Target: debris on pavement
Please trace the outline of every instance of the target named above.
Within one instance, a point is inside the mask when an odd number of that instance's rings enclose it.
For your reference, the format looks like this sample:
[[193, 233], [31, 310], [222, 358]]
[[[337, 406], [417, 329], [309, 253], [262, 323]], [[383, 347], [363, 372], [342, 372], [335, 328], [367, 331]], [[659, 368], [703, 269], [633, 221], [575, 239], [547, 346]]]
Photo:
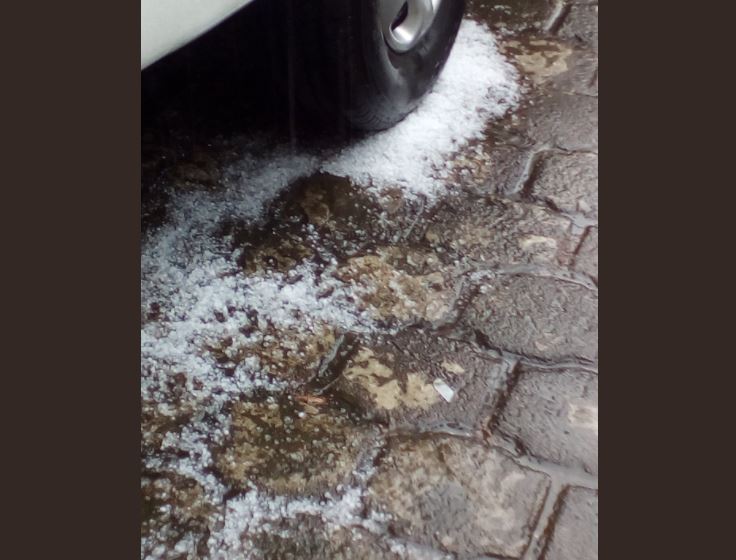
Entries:
[[439, 379], [435, 379], [433, 382], [433, 386], [446, 402], [451, 402], [454, 397], [455, 393], [452, 388], [448, 385], [443, 380]]

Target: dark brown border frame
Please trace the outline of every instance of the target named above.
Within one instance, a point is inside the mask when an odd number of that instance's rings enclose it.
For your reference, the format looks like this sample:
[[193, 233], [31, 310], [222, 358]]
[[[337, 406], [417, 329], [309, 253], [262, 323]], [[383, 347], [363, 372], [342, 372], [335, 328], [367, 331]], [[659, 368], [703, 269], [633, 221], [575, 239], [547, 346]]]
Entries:
[[5, 330], [2, 365], [5, 441], [3, 452], [5, 501], [2, 555], [7, 558], [134, 558], [139, 556], [140, 354], [140, 81], [139, 58], [140, 10], [138, 2], [82, 2], [12, 3], [3, 7], [2, 32], [3, 191], [2, 202], [4, 249], [2, 266]]

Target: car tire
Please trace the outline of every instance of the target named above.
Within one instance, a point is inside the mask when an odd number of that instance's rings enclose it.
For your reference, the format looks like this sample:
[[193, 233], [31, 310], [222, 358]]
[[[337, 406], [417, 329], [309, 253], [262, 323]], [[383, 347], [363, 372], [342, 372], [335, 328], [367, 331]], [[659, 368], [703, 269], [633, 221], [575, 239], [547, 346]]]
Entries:
[[[289, 83], [295, 102], [294, 107], [304, 110], [323, 124], [367, 131], [384, 130], [400, 121], [413, 111], [437, 79], [450, 53], [464, 13], [466, 0], [305, 0], [286, 0], [284, 16], [287, 22]], [[425, 13], [417, 17], [416, 9], [424, 9]], [[416, 23], [423, 17], [424, 25]], [[398, 10], [394, 17], [391, 10]]]

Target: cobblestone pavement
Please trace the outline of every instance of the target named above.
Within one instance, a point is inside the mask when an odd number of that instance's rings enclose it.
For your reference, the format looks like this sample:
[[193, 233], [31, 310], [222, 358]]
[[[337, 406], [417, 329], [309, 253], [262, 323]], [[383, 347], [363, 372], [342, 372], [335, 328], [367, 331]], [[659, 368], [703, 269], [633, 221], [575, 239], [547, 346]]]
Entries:
[[[598, 121], [598, 3], [567, 0], [508, 0], [502, 3], [469, 1], [469, 17], [494, 31], [500, 52], [516, 67], [523, 90], [517, 108], [486, 123], [484, 133], [460, 146], [445, 177], [449, 192], [432, 200], [388, 188], [380, 196], [339, 174], [290, 172], [308, 158], [268, 147], [279, 140], [254, 118], [254, 130], [270, 139], [264, 144], [223, 133], [202, 144], [173, 132], [145, 131], [143, 158], [144, 281], [142, 392], [142, 556], [149, 558], [343, 558], [388, 559], [413, 558], [589, 560], [597, 557], [598, 503]], [[231, 214], [216, 225], [213, 243], [199, 224], [201, 208], [186, 205], [190, 193], [213, 193], [216, 204], [235, 204], [222, 193], [243, 174], [285, 185], [270, 194], [252, 193], [266, 212], [257, 220]], [[183, 248], [187, 274], [159, 264], [172, 237], [166, 223], [195, 223]], [[266, 152], [284, 171], [259, 173], [257, 158], [234, 167], [244, 153]], [[220, 265], [222, 241], [235, 252], [235, 265]], [[184, 201], [171, 210], [172, 191]]]

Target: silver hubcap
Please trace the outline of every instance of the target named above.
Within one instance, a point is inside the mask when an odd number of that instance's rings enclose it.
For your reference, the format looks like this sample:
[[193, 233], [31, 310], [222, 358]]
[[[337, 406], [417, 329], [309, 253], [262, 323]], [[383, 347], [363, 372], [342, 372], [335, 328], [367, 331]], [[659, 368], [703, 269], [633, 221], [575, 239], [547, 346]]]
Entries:
[[406, 52], [412, 48], [419, 42], [431, 25], [442, 0], [379, 0], [379, 14], [381, 29], [386, 42], [391, 49], [400, 53]]

